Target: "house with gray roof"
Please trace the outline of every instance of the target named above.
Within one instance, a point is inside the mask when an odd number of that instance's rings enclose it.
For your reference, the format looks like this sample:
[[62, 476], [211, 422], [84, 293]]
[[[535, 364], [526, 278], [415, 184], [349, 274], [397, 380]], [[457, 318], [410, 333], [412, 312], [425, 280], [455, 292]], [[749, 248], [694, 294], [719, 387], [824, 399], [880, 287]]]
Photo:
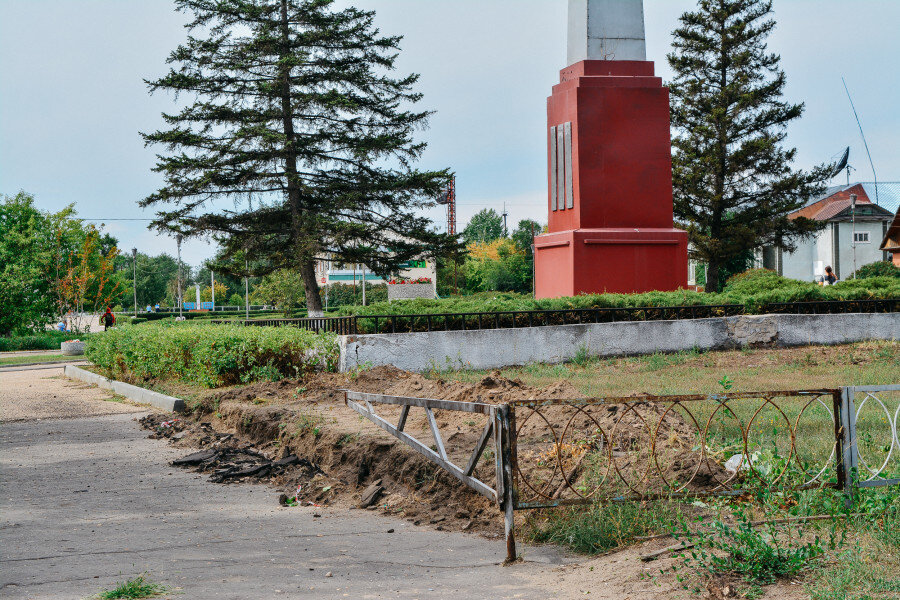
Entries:
[[[821, 196], [810, 201], [802, 208], [788, 216], [792, 219], [803, 217], [825, 222], [826, 226], [814, 236], [801, 241], [794, 252], [785, 252], [773, 247], [764, 248], [759, 254], [758, 259], [762, 267], [774, 270], [786, 277], [813, 282], [823, 275], [825, 266], [831, 266], [839, 279], [845, 279], [860, 267], [874, 262], [891, 259], [890, 255], [881, 248], [881, 244], [900, 205], [900, 182], [872, 183], [860, 182], [830, 188]], [[856, 198], [855, 208], [851, 198], [854, 194]]]

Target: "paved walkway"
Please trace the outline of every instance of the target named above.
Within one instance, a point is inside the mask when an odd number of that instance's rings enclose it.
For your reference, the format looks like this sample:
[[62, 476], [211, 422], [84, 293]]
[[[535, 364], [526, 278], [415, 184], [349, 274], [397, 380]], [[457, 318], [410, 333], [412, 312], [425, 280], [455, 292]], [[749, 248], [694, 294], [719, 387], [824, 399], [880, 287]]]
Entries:
[[[273, 489], [260, 485], [217, 485], [196, 474], [167, 466], [169, 461], [185, 452], [147, 438], [130, 414], [100, 414], [104, 412], [134, 411], [135, 407], [101, 401], [102, 391], [49, 379], [46, 371], [29, 373], [36, 381], [13, 381], [10, 374], [0, 374], [0, 395], [5, 423], [0, 428], [0, 593], [3, 598], [84, 598], [140, 573], [171, 587], [175, 598], [354, 598], [489, 599], [561, 597], [548, 588], [550, 565], [564, 562], [557, 550], [525, 548], [526, 563], [504, 568], [498, 565], [505, 553], [504, 541], [431, 530], [363, 511], [278, 507]], [[76, 414], [74, 406], [91, 412], [87, 418], [63, 418]], [[35, 400], [34, 387], [44, 391], [43, 405]], [[52, 399], [50, 393], [60, 384], [66, 391]], [[90, 390], [94, 397], [79, 397]]]

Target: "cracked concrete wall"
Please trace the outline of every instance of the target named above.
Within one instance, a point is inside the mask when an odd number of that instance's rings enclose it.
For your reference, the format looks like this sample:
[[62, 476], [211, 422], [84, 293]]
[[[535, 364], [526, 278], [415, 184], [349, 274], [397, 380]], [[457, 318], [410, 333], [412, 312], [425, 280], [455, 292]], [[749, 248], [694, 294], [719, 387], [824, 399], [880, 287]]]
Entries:
[[812, 344], [836, 344], [875, 339], [900, 340], [900, 313], [886, 314], [796, 315], [768, 315], [686, 320], [627, 322], [473, 331], [445, 331], [397, 334], [341, 336], [339, 340], [341, 350], [340, 369], [346, 371], [365, 366], [391, 365], [411, 371], [453, 368], [489, 369], [536, 362], [558, 363], [571, 360], [583, 346], [591, 356], [618, 356], [681, 351], [696, 348], [708, 350], [752, 346], [790, 346]]

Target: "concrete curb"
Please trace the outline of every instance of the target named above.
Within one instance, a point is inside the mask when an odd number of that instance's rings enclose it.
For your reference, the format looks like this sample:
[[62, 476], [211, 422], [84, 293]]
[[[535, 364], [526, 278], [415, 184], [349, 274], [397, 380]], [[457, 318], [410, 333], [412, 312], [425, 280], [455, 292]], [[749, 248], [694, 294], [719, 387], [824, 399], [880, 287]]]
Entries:
[[117, 394], [136, 402], [148, 404], [169, 412], [183, 412], [186, 408], [183, 400], [126, 383], [109, 379], [105, 377], [72, 365], [66, 365], [64, 369], [65, 376], [95, 385], [101, 388], [111, 390]]

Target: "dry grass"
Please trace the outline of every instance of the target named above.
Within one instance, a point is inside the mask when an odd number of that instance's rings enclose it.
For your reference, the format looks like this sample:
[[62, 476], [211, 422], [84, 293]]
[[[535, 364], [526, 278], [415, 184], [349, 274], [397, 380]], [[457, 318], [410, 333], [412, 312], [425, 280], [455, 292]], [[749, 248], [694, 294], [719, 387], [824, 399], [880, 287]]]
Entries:
[[[900, 382], [900, 342], [868, 342], [837, 346], [815, 346], [795, 348], [757, 349], [709, 352], [697, 351], [619, 358], [589, 358], [582, 367], [573, 363], [556, 365], [534, 364], [501, 369], [502, 376], [518, 379], [531, 386], [546, 386], [567, 378], [583, 396], [625, 396], [640, 392], [657, 395], [711, 393], [723, 391], [719, 383], [726, 374], [734, 383], [731, 391], [749, 391], [824, 388], [852, 385], [874, 385]], [[441, 377], [476, 382], [488, 371], [465, 371], [441, 372]]]

